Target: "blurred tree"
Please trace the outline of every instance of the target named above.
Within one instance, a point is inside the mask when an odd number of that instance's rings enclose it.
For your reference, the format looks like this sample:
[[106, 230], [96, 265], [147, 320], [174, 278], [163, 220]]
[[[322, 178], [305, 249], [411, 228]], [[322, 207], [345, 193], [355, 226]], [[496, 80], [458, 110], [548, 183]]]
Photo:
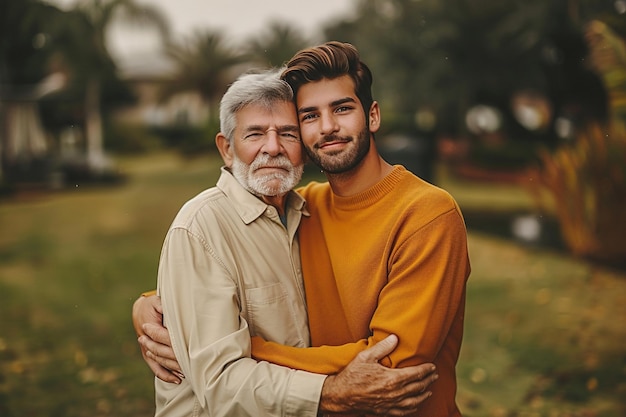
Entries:
[[[469, 155], [477, 155], [476, 149], [497, 144], [499, 153], [484, 152], [479, 162], [485, 164], [500, 160], [498, 166], [510, 166], [503, 150], [514, 148], [515, 154], [524, 156], [517, 168], [525, 168], [540, 160], [541, 166], [535, 177], [554, 199], [565, 240], [574, 254], [614, 260], [624, 256], [626, 230], [620, 214], [625, 210], [626, 180], [626, 156], [624, 119], [624, 86], [626, 63], [623, 50], [626, 34], [625, 1], [579, 0], [506, 0], [499, 2], [484, 0], [360, 0], [355, 18], [327, 27], [326, 38], [351, 42], [357, 46], [375, 74], [374, 91], [385, 112], [386, 130], [420, 133], [420, 109], [430, 109], [436, 116], [432, 138], [444, 135], [460, 137], [474, 136]], [[476, 104], [487, 104], [497, 111], [502, 120], [496, 135], [469, 132], [466, 123], [467, 111]], [[526, 92], [525, 98], [540, 97], [548, 117], [540, 129], [533, 129], [524, 124], [515, 112], [514, 101]]]
[[310, 42], [295, 28], [286, 23], [276, 22], [272, 22], [266, 31], [259, 36], [252, 37], [245, 42], [244, 47], [251, 62], [264, 68], [271, 67], [278, 67], [284, 64], [298, 51], [308, 46]]
[[[48, 128], [72, 125], [84, 126], [87, 140], [87, 160], [96, 171], [104, 163], [102, 115], [101, 106], [130, 100], [132, 96], [129, 89], [118, 78], [115, 64], [106, 48], [106, 33], [114, 19], [156, 26], [166, 39], [169, 33], [165, 19], [156, 8], [141, 5], [132, 0], [85, 0], [76, 3], [74, 8], [65, 12], [45, 2], [33, 0], [5, 0], [0, 3], [0, 90], [2, 97], [30, 94], [28, 100], [36, 100], [41, 106], [43, 120]], [[49, 81], [56, 81], [55, 85], [46, 84], [38, 85], [49, 74], [57, 74]], [[63, 81], [63, 89], [59, 91], [59, 80]], [[50, 86], [57, 89], [51, 94]], [[39, 87], [46, 87], [45, 92]]]
[[60, 18], [62, 12], [55, 7], [32, 0], [7, 0], [0, 3], [0, 189], [21, 179], [34, 180], [42, 176], [45, 169], [46, 143], [38, 112], [37, 103], [43, 95], [58, 87], [63, 83], [58, 77], [49, 79], [52, 83], [46, 81], [46, 77], [50, 71], [48, 64], [52, 55], [50, 30], [51, 22]]
[[554, 152], [542, 151], [541, 156], [541, 165], [533, 175], [537, 180], [535, 186], [536, 196], [541, 204], [542, 191], [547, 191], [556, 209], [564, 241], [574, 254], [610, 262], [623, 264], [626, 257], [626, 223], [623, 219], [623, 214], [626, 210], [626, 42], [603, 22], [596, 20], [589, 23], [586, 28], [586, 36], [590, 49], [589, 59], [591, 67], [601, 76], [609, 97], [608, 103], [609, 111], [606, 121], [589, 121], [579, 132], [574, 142], [561, 144]]
[[39, 82], [48, 72], [47, 61], [50, 55], [49, 49], [45, 47], [50, 40], [46, 30], [46, 23], [52, 20], [58, 19], [62, 12], [55, 7], [36, 0], [5, 0], [0, 3], [0, 85], [3, 91], [13, 86], [22, 86], [33, 85]]
[[225, 39], [221, 32], [207, 30], [196, 32], [191, 38], [178, 42], [169, 43], [166, 49], [166, 55], [173, 60], [175, 68], [171, 81], [164, 85], [162, 92], [162, 99], [166, 99], [183, 92], [198, 92], [209, 109], [209, 117], [215, 117], [218, 104], [229, 83], [235, 78], [237, 66], [245, 61], [245, 56], [226, 44]]
[[119, 20], [136, 24], [150, 25], [158, 29], [159, 33], [167, 40], [169, 33], [168, 23], [165, 17], [156, 7], [138, 2], [134, 0], [79, 0], [73, 12], [78, 14], [74, 22], [80, 22], [81, 18], [87, 22], [81, 31], [88, 27], [89, 31], [83, 32], [79, 39], [83, 42], [74, 42], [73, 46], [77, 48], [71, 51], [66, 50], [68, 59], [72, 66], [79, 71], [74, 74], [85, 74], [85, 104], [87, 151], [88, 161], [96, 167], [103, 162], [104, 155], [103, 148], [103, 134], [101, 105], [102, 99], [102, 89], [105, 78], [115, 71], [115, 65], [111, 58], [106, 45], [106, 37], [107, 31], [115, 20]]
[[597, 93], [603, 86], [585, 64], [586, 46], [583, 39], [583, 23], [598, 15], [610, 16], [619, 25], [613, 3], [594, 0], [530, 0], [522, 2], [514, 0], [495, 2], [487, 0], [397, 0], [381, 1], [361, 0], [358, 4], [356, 18], [327, 27], [326, 37], [355, 43], [375, 73], [375, 91], [393, 128], [416, 129], [416, 112], [421, 108], [430, 108], [436, 112], [438, 133], [466, 134], [465, 116], [470, 106], [478, 103], [494, 105], [504, 114], [504, 128], [509, 139], [520, 137], [524, 139], [553, 140], [554, 135], [547, 131], [531, 132], [521, 127], [511, 113], [510, 100], [515, 91], [530, 90], [546, 95], [558, 106], [569, 106], [572, 101], [585, 113], [597, 118], [603, 116], [603, 95]]

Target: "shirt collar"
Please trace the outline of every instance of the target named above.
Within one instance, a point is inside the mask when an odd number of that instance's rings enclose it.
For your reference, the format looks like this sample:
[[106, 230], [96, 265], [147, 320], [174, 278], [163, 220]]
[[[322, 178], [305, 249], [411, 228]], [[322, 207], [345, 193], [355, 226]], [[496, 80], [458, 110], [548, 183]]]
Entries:
[[[221, 166], [221, 174], [216, 185], [232, 202], [235, 210], [245, 224], [249, 224], [265, 213], [269, 205], [248, 191], [237, 181], [229, 170], [225, 166]], [[309, 216], [309, 213], [305, 206], [305, 199], [292, 190], [289, 193], [287, 200], [287, 212], [292, 210], [301, 211], [303, 215]]]

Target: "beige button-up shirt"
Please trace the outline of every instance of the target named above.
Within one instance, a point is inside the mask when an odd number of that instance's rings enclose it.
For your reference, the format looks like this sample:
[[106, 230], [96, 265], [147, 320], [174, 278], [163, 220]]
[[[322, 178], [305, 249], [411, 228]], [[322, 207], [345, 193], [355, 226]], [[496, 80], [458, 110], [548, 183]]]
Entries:
[[167, 234], [161, 254], [158, 275], [158, 291], [162, 299], [165, 323], [169, 331], [174, 351], [186, 377], [180, 385], [169, 384], [155, 378], [157, 416], [177, 417], [200, 416], [315, 416], [325, 376], [287, 368], [265, 362], [258, 362], [250, 358], [250, 336], [259, 335], [267, 340], [298, 347], [307, 347], [310, 343], [297, 237], [296, 233], [302, 215], [307, 215], [304, 200], [292, 191], [287, 200], [287, 228], [283, 225], [275, 208], [266, 204], [245, 190], [225, 168], [216, 186], [206, 190], [187, 202], [178, 213]]

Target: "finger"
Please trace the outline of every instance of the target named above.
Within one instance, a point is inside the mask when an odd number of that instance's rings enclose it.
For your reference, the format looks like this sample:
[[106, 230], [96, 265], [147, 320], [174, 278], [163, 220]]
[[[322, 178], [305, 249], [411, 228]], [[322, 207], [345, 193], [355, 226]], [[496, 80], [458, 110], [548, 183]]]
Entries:
[[434, 381], [431, 379], [435, 374], [436, 368], [434, 364], [428, 363], [419, 365], [402, 368], [387, 368], [385, 374], [388, 379], [389, 383], [391, 383], [395, 386], [405, 388], [400, 392], [406, 392], [409, 385], [413, 390], [416, 384], [426, 383], [428, 385]]
[[430, 385], [438, 379], [438, 374], [434, 373], [421, 380], [408, 383], [403, 387], [404, 389], [401, 397], [409, 397], [421, 394], [421, 393], [425, 392], [429, 389]]
[[147, 336], [156, 342], [164, 345], [171, 346], [171, 340], [168, 332], [166, 328], [161, 325], [152, 323], [146, 323], [141, 327]]
[[182, 380], [177, 375], [165, 368], [160, 365], [146, 356], [146, 361], [148, 365], [157, 378], [169, 383], [180, 384]]
[[432, 392], [428, 391], [413, 396], [397, 402], [391, 408], [384, 410], [378, 410], [377, 414], [381, 415], [390, 416], [400, 416], [415, 415], [419, 411], [418, 406], [423, 402], [432, 396]]
[[381, 359], [388, 355], [394, 350], [398, 343], [398, 339], [397, 336], [392, 334], [388, 336], [384, 339], [377, 343], [373, 346], [359, 353], [358, 357], [365, 362], [377, 362]]
[[435, 374], [436, 368], [434, 364], [429, 363], [422, 364], [404, 368], [397, 368], [406, 373], [408, 378], [407, 381], [419, 381], [424, 379]]
[[175, 361], [176, 359], [175, 353], [171, 347], [154, 341], [147, 336], [141, 336], [138, 340], [139, 344], [144, 350], [152, 352], [155, 356]]
[[179, 363], [175, 360], [167, 358], [162, 356], [156, 355], [151, 351], [148, 350], [146, 353], [147, 357], [156, 362], [161, 366], [172, 372], [176, 372], [182, 375], [182, 371], [180, 368]]

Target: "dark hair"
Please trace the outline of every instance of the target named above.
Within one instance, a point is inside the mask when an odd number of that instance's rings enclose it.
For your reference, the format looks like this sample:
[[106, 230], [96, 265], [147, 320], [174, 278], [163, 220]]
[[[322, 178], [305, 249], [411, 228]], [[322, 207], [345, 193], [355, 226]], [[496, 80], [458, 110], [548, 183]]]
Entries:
[[346, 75], [351, 77], [355, 85], [355, 92], [364, 109], [366, 120], [373, 101], [371, 89], [373, 79], [370, 69], [360, 59], [358, 51], [352, 44], [335, 41], [330, 41], [318, 46], [310, 47], [297, 52], [291, 60], [286, 64], [286, 68], [281, 76], [292, 88], [295, 96], [302, 85], [325, 78], [332, 79]]

